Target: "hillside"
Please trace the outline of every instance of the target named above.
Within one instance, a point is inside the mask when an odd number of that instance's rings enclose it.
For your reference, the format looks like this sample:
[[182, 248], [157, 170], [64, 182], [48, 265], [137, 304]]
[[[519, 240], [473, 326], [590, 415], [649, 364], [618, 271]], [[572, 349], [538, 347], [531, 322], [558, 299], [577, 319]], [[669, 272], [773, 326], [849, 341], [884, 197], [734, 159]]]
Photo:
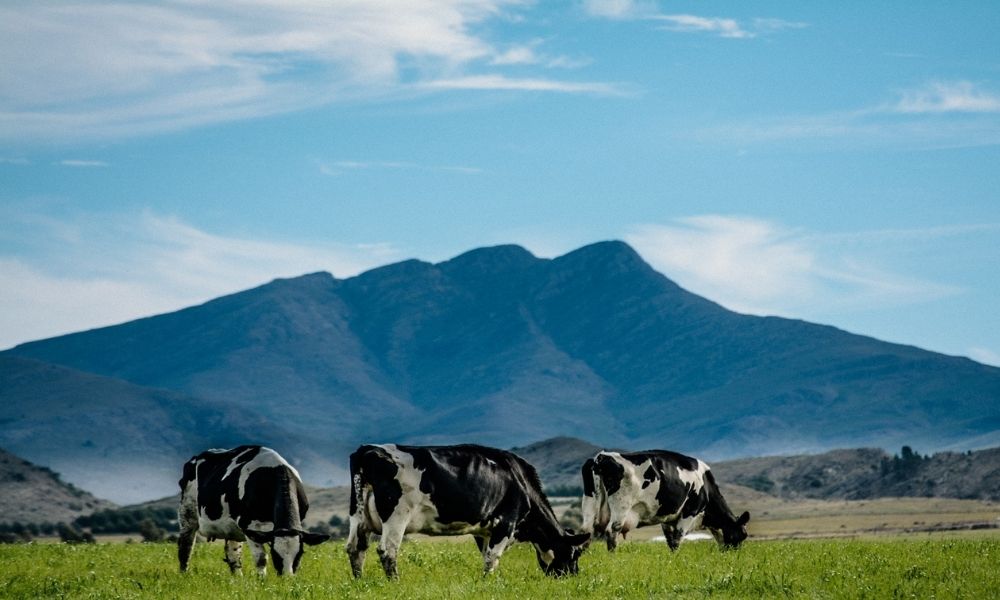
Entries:
[[[227, 408], [224, 414], [259, 420], [287, 434], [273, 438], [282, 444], [298, 442], [314, 454], [302, 463], [307, 477], [321, 483], [342, 477], [348, 451], [366, 440], [423, 443], [475, 442], [507, 448], [558, 435], [573, 435], [614, 447], [669, 447], [710, 459], [820, 451], [838, 447], [899, 447], [906, 443], [928, 450], [979, 448], [1000, 443], [1000, 368], [890, 343], [803, 321], [737, 314], [684, 290], [652, 268], [624, 243], [603, 241], [552, 259], [539, 259], [518, 246], [482, 247], [436, 265], [412, 259], [341, 280], [323, 272], [282, 280], [176, 312], [18, 346], [0, 356], [30, 358], [90, 374]], [[41, 380], [45, 395], [21, 390], [56, 420], [68, 406], [45, 399], [67, 396]], [[66, 392], [82, 405], [105, 402], [88, 390]], [[142, 428], [145, 436], [174, 435], [170, 426]], [[101, 429], [94, 423], [78, 430], [91, 438]]]
[[59, 476], [50, 470], [28, 462], [0, 448], [0, 523], [36, 523], [69, 523], [79, 516], [89, 514], [95, 511], [115, 507], [112, 503], [96, 498], [89, 493], [62, 481]]
[[789, 499], [809, 498], [858, 500], [885, 497], [935, 497], [1000, 501], [1000, 448], [963, 453], [943, 452], [923, 457], [906, 447], [901, 454], [891, 455], [879, 449], [838, 450], [816, 455], [753, 458], [721, 462], [712, 465], [718, 479], [746, 486], [773, 495]]
[[574, 490], [581, 487], [581, 469], [584, 462], [604, 448], [579, 439], [570, 437], [561, 436], [537, 442], [526, 446], [512, 448], [511, 451], [526, 460], [536, 468], [546, 490]]
[[[880, 449], [840, 449], [818, 454], [760, 457], [712, 462], [711, 467], [721, 485], [744, 497], [752, 496], [745, 488], [770, 496], [786, 499], [858, 500], [888, 497], [932, 497], [1000, 501], [1000, 447], [963, 453], [944, 452], [923, 456], [907, 447], [901, 454], [892, 455]], [[511, 449], [534, 465], [547, 489], [565, 490], [581, 488], [581, 464], [603, 448], [580, 439], [559, 437]]]
[[[34, 360], [0, 354], [0, 445], [31, 461], [57, 471], [67, 481], [98, 496], [124, 504], [174, 493], [183, 461], [209, 447], [227, 447], [250, 442], [270, 443], [284, 448], [286, 457], [293, 461], [323, 464], [323, 458], [266, 420], [247, 411], [215, 402], [208, 402], [167, 390], [147, 388]], [[329, 465], [326, 480], [332, 479], [334, 466]]]

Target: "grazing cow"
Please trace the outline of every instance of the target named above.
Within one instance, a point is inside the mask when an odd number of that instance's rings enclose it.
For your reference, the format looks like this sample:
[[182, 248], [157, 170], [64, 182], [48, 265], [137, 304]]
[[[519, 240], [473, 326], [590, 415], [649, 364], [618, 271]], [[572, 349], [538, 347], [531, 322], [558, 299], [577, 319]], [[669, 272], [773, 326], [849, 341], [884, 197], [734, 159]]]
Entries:
[[398, 578], [397, 555], [404, 534], [418, 532], [433, 535], [473, 534], [483, 558], [485, 575], [493, 571], [505, 549], [516, 540], [534, 544], [539, 565], [547, 575], [560, 575], [577, 572], [577, 560], [590, 534], [576, 535], [562, 528], [543, 492], [535, 468], [519, 457], [507, 451], [474, 445], [424, 447], [387, 444], [362, 446], [350, 456], [351, 487], [349, 535], [346, 547], [354, 576], [361, 576], [370, 533], [380, 534], [378, 549], [384, 571], [389, 578]]
[[181, 571], [186, 571], [197, 532], [211, 540], [225, 539], [225, 560], [233, 573], [241, 573], [242, 541], [248, 542], [258, 572], [262, 575], [266, 572], [265, 544], [270, 544], [270, 553], [275, 571], [280, 575], [293, 574], [297, 571], [305, 544], [313, 545], [327, 540], [331, 536], [303, 531], [301, 524], [308, 510], [308, 502], [299, 474], [276, 451], [260, 446], [242, 446], [229, 450], [208, 450], [190, 459], [184, 466], [180, 486], [178, 557]]
[[659, 524], [671, 550], [676, 550], [685, 534], [700, 526], [708, 529], [723, 548], [737, 548], [746, 538], [749, 513], [745, 512], [737, 518], [732, 513], [719, 490], [709, 466], [700, 460], [665, 450], [652, 450], [643, 452], [625, 453], [603, 451], [585, 462], [582, 469], [584, 494], [582, 499], [583, 529], [597, 537], [604, 537], [610, 552], [617, 546], [617, 534], [624, 536], [635, 527]]

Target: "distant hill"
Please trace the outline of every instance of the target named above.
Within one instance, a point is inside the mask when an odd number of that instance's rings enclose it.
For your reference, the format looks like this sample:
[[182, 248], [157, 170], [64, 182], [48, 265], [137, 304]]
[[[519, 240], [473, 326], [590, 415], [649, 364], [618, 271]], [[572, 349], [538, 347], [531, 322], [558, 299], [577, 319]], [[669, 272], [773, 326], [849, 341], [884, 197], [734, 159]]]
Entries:
[[581, 486], [581, 470], [583, 463], [604, 448], [576, 438], [560, 436], [521, 447], [512, 448], [511, 451], [525, 459], [536, 468], [547, 492], [558, 491], [564, 492], [572, 490], [574, 495]]
[[95, 497], [89, 493], [62, 481], [57, 474], [46, 468], [37, 466], [0, 448], [0, 523], [10, 524], [70, 523], [78, 516], [89, 514], [95, 511], [115, 507], [112, 503]]
[[[818, 454], [760, 457], [712, 462], [711, 467], [720, 483], [729, 488], [748, 488], [767, 495], [793, 500], [808, 498], [830, 500], [855, 500], [886, 497], [935, 497], [1000, 501], [1000, 447], [963, 453], [943, 452], [923, 456], [906, 446], [901, 454], [892, 455], [881, 449], [840, 449]], [[603, 448], [582, 440], [568, 437], [556, 437], [512, 450], [536, 466], [545, 487], [551, 491], [580, 493], [582, 463]], [[747, 496], [746, 489], [737, 489], [738, 493]]]
[[[725, 486], [748, 488], [767, 495], [793, 500], [808, 498], [830, 500], [856, 500], [886, 497], [935, 497], [1000, 501], [1000, 447], [963, 453], [941, 452], [931, 455], [921, 455], [906, 446], [901, 453], [892, 455], [881, 449], [840, 449], [818, 454], [760, 457], [710, 462], [718, 481]], [[535, 465], [546, 489], [580, 493], [582, 464], [603, 448], [577, 438], [557, 437], [511, 450]]]
[[938, 497], [1000, 501], [1000, 448], [963, 453], [943, 452], [923, 457], [906, 446], [901, 453], [892, 456], [880, 449], [838, 450], [816, 455], [753, 458], [715, 463], [713, 469], [719, 479], [746, 486], [773, 495], [789, 499], [807, 498], [857, 500], [884, 497]]
[[[557, 435], [571, 435], [618, 447], [667, 447], [711, 459], [821, 451], [838, 447], [898, 447], [908, 444], [928, 450], [981, 448], [1000, 444], [1000, 369], [801, 321], [736, 314], [675, 285], [622, 242], [601, 242], [553, 259], [539, 259], [517, 245], [481, 248], [437, 264], [408, 260], [340, 281], [325, 272], [281, 280], [173, 313], [21, 345], [0, 355], [33, 359], [142, 388], [176, 395], [174, 415], [133, 429], [140, 448], [164, 443], [156, 437], [182, 435], [174, 421], [200, 406], [224, 407], [214, 414], [262, 424], [228, 430], [249, 441], [264, 424], [284, 433], [270, 439], [312, 451], [301, 463], [305, 477], [317, 483], [342, 482], [347, 453], [360, 442], [448, 443], [466, 441], [510, 448]], [[94, 389], [42, 378], [19, 388], [20, 399], [30, 398], [49, 419], [71, 418], [91, 403], [113, 413], [115, 404]], [[78, 426], [80, 444], [102, 432], [97, 420]], [[88, 452], [74, 445], [61, 450], [67, 463]], [[6, 404], [10, 388], [0, 382], [0, 405]], [[186, 422], [186, 431], [208, 432]], [[0, 443], [16, 441], [5, 433]]]
[[[30, 460], [59, 472], [64, 479], [97, 495], [123, 504], [175, 493], [183, 461], [209, 447], [228, 447], [248, 442], [279, 443], [289, 461], [323, 464], [323, 457], [314, 454], [305, 445], [258, 415], [240, 408], [193, 398], [176, 392], [142, 387], [120, 380], [86, 373], [30, 359], [0, 354], [0, 445]], [[334, 465], [329, 466], [327, 479], [334, 479]]]

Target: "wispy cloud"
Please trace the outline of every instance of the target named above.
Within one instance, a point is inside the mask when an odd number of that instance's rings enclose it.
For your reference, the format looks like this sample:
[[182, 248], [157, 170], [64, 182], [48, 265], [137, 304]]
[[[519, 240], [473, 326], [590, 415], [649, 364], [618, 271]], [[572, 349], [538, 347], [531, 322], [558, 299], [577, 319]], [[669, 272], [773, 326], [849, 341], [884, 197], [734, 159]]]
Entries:
[[628, 93], [620, 86], [608, 83], [592, 82], [575, 82], [528, 78], [511, 78], [501, 75], [476, 75], [428, 81], [419, 86], [425, 89], [446, 90], [489, 90], [568, 93], [578, 93], [621, 96]]
[[921, 87], [898, 92], [893, 99], [877, 105], [821, 114], [772, 117], [765, 117], [702, 128], [694, 133], [694, 137], [706, 141], [720, 141], [738, 145], [795, 140], [812, 140], [824, 144], [843, 144], [881, 147], [890, 146], [905, 146], [909, 148], [949, 148], [1000, 144], [1000, 95], [966, 81], [934, 82]]
[[228, 293], [258, 285], [279, 276], [293, 276], [325, 269], [342, 278], [399, 258], [399, 254], [391, 245], [382, 243], [353, 245], [254, 239], [210, 233], [172, 217], [147, 213], [140, 215], [91, 215], [69, 220], [55, 220], [24, 215], [4, 214], [6, 220], [19, 226], [5, 231], [5, 241], [32, 252], [0, 254], [0, 348], [32, 339], [111, 324], [189, 306]]
[[451, 172], [465, 174], [478, 174], [483, 172], [482, 168], [468, 166], [444, 165], [423, 165], [411, 162], [395, 161], [373, 161], [340, 160], [329, 162], [318, 161], [318, 165], [321, 172], [326, 175], [336, 176], [346, 171], [369, 170], [407, 170]]
[[583, 5], [586, 13], [595, 17], [617, 20], [643, 20], [659, 22], [661, 29], [677, 32], [714, 34], [724, 38], [747, 39], [769, 34], [787, 29], [797, 29], [807, 27], [806, 23], [790, 21], [777, 18], [755, 18], [745, 21], [727, 17], [706, 16], [690, 14], [671, 14], [663, 13], [656, 2], [631, 0], [587, 0]]
[[101, 168], [108, 167], [110, 164], [104, 161], [96, 160], [66, 159], [56, 162], [57, 165], [76, 168]]
[[801, 316], [827, 311], [861, 310], [922, 302], [960, 293], [960, 288], [899, 273], [876, 266], [878, 261], [855, 248], [856, 254], [840, 246], [833, 253], [824, 236], [787, 228], [762, 219], [721, 215], [706, 215], [676, 220], [668, 224], [649, 224], [638, 226], [625, 238], [655, 267], [685, 287], [740, 312], [765, 315]]
[[[461, 81], [467, 74], [488, 65], [495, 67], [553, 64], [538, 49], [538, 40], [497, 48], [484, 24], [506, 18], [522, 4], [519, 0], [416, 0], [411, 2], [334, 0], [320, 3], [309, 0], [238, 0], [222, 3], [183, 1], [150, 4], [103, 0], [83, 4], [66, 0], [41, 3], [12, 3], [0, 7], [0, 56], [8, 57], [0, 74], [0, 139], [15, 140], [113, 137], [136, 135], [286, 112], [337, 101], [410, 94], [415, 90], [434, 91], [454, 89], [445, 85], [420, 86], [423, 81]], [[586, 91], [583, 84], [547, 81], [540, 73], [531, 87], [537, 91]], [[474, 89], [499, 89], [482, 84]]]
[[670, 31], [715, 33], [722, 37], [733, 38], [753, 38], [755, 34], [743, 28], [737, 20], [729, 18], [705, 17], [687, 14], [678, 14], [676, 15], [657, 15], [650, 18], [667, 23], [662, 28]]
[[574, 69], [583, 67], [593, 63], [590, 58], [575, 58], [564, 55], [553, 56], [538, 50], [545, 40], [539, 38], [526, 43], [511, 46], [496, 55], [491, 59], [490, 64], [500, 66], [514, 66], [539, 65], [548, 68]]
[[633, 19], [657, 13], [657, 7], [655, 2], [648, 0], [584, 0], [583, 5], [584, 11], [591, 16], [615, 19]]
[[933, 82], [920, 89], [903, 91], [898, 101], [888, 107], [890, 111], [907, 114], [940, 113], [1000, 113], [1000, 94], [984, 90], [969, 81], [957, 81], [955, 82]]

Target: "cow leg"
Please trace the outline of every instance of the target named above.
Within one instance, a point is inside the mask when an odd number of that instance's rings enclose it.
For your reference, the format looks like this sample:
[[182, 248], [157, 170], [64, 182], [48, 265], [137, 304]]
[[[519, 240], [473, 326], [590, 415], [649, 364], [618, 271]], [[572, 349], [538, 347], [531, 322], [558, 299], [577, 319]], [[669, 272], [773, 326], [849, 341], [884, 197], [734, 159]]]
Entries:
[[477, 546], [481, 554], [485, 556], [486, 546], [488, 538], [484, 537], [475, 536], [474, 539]]
[[232, 573], [242, 575], [242, 560], [241, 562], [243, 546], [241, 541], [227, 540], [225, 542], [225, 561], [229, 567]]
[[482, 551], [484, 563], [484, 576], [488, 575], [496, 569], [501, 555], [513, 541], [513, 526], [506, 526], [502, 524], [493, 529], [489, 541], [484, 546]]
[[178, 556], [181, 572], [186, 572], [193, 549], [197, 532], [197, 528], [192, 529], [181, 529], [178, 538]]
[[366, 553], [369, 546], [369, 533], [365, 527], [361, 514], [356, 515], [352, 515], [349, 520], [349, 533], [345, 549], [349, 557], [352, 571], [354, 577], [359, 578], [362, 576]]
[[681, 541], [685, 532], [674, 523], [663, 523], [661, 527], [667, 544], [672, 551], [676, 551], [679, 547]]
[[401, 520], [395, 521], [391, 518], [383, 523], [382, 534], [379, 540], [378, 551], [383, 568], [388, 579], [398, 579], [397, 555], [406, 529], [406, 524]]
[[[683, 517], [678, 520], [675, 527], [677, 531], [677, 539], [676, 544], [679, 545], [685, 535], [701, 526], [703, 521], [704, 513], [699, 513], [694, 515]], [[672, 550], [677, 547], [671, 546]]]
[[267, 560], [266, 555], [266, 549], [264, 545], [248, 539], [247, 542], [250, 548], [251, 555], [253, 559], [256, 570], [259, 576], [264, 576], [266, 573]]
[[181, 573], [187, 570], [198, 530], [198, 515], [196, 503], [187, 495], [183, 495], [178, 511], [178, 523], [179, 527], [178, 546], [178, 556]]

